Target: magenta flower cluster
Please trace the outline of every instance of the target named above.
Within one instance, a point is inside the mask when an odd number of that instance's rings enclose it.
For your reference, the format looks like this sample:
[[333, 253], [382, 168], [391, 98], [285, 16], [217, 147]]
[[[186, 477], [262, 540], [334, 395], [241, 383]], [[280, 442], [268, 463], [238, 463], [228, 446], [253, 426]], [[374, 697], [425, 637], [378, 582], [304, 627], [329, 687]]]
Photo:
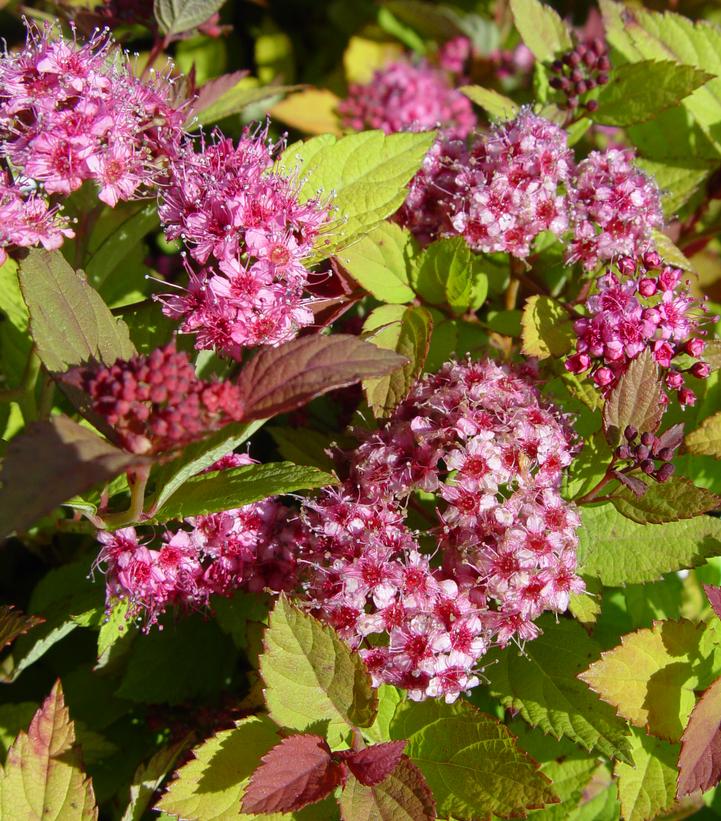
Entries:
[[470, 247], [479, 252], [503, 252], [526, 259], [537, 236], [550, 231], [566, 244], [566, 262], [580, 262], [587, 271], [596, 268], [600, 263], [623, 255], [638, 256], [654, 248], [653, 231], [664, 226], [659, 189], [653, 180], [633, 165], [633, 151], [614, 149], [592, 153], [576, 166], [564, 129], [523, 108], [517, 117], [475, 137], [469, 149], [464, 142], [441, 135], [425, 158], [423, 166], [411, 182], [407, 199], [395, 219], [410, 229], [423, 244], [443, 236], [463, 235]]
[[[348, 96], [338, 106], [342, 125], [355, 130], [380, 129], [389, 134], [404, 131], [422, 131], [441, 127], [448, 136], [464, 138], [475, 128], [477, 121], [469, 99], [452, 87], [449, 73], [424, 61], [414, 63], [399, 59], [374, 72], [372, 79], [366, 84], [350, 84]], [[463, 62], [466, 50], [460, 42], [444, 51], [444, 63], [455, 70]]]
[[567, 253], [567, 262], [580, 262], [588, 271], [596, 268], [599, 262], [625, 256], [636, 257], [653, 248], [652, 231], [663, 227], [663, 215], [661, 210], [659, 189], [653, 180], [633, 165], [633, 150], [612, 148], [603, 152], [595, 151], [579, 163], [573, 185], [569, 191], [573, 228], [573, 238]]
[[[304, 559], [312, 568], [305, 578], [305, 594], [311, 608], [334, 627], [366, 659], [376, 684], [389, 683], [408, 689], [411, 699], [442, 696], [449, 702], [478, 683], [478, 669], [482, 656], [491, 645], [534, 639], [540, 631], [534, 622], [543, 611], [563, 612], [571, 594], [585, 589], [575, 571], [578, 516], [573, 506], [560, 497], [561, 474], [575, 453], [569, 430], [554, 408], [544, 403], [529, 379], [491, 361], [450, 363], [418, 384], [385, 426], [369, 437], [354, 454], [350, 478], [341, 490], [332, 489], [305, 504], [304, 518], [311, 532]], [[418, 489], [436, 494], [436, 560], [421, 548], [423, 540], [405, 524], [406, 509]]]
[[473, 250], [485, 252], [504, 251], [521, 258], [528, 256], [532, 241], [544, 230], [560, 236], [568, 229], [568, 206], [565, 192], [573, 171], [573, 158], [563, 129], [524, 108], [516, 119], [493, 129], [475, 142], [455, 181], [460, 194], [449, 201], [451, 223], [455, 232], [463, 237]]
[[[151, 85], [134, 77], [126, 57], [116, 49], [107, 31], [98, 33], [85, 43], [63, 38], [52, 26], [41, 29], [29, 24], [25, 49], [17, 53], [4, 52], [0, 58], [0, 137], [3, 146], [0, 160], [6, 165], [0, 199], [0, 244], [34, 245], [38, 242], [51, 249], [72, 233], [48, 198], [68, 196], [87, 180], [95, 182], [100, 200], [111, 206], [147, 191], [158, 182], [181, 140], [184, 115], [171, 99], [172, 83], [169, 77]], [[19, 206], [26, 201], [27, 214]]]
[[[694, 405], [696, 395], [685, 385], [684, 374], [689, 373], [698, 378], [706, 378], [710, 372], [710, 366], [702, 360], [705, 331], [702, 326], [709, 320], [705, 304], [690, 294], [690, 280], [684, 280], [680, 269], [664, 264], [657, 252], [648, 252], [640, 259], [622, 257], [617, 261], [618, 274], [609, 269], [597, 279], [596, 290], [585, 302], [587, 315], [575, 321], [574, 328], [577, 335], [576, 352], [566, 360], [566, 368], [573, 373], [591, 372], [595, 384], [607, 394], [631, 361], [648, 347], [663, 372], [668, 391], [676, 391], [681, 405]], [[682, 366], [676, 358], [683, 354], [697, 361]]]
[[159, 211], [168, 239], [182, 239], [200, 270], [191, 272], [188, 291], [163, 298], [165, 313], [181, 322], [181, 332], [195, 334], [195, 345], [239, 359], [245, 346], [278, 345], [293, 338], [300, 329], [314, 322], [309, 298], [303, 295], [309, 273], [304, 261], [329, 217], [329, 209], [317, 200], [300, 201], [296, 182], [271, 170], [274, 155], [265, 132], [253, 134], [246, 131], [237, 144], [219, 135], [211, 143], [202, 142], [198, 153], [190, 144], [173, 160], [170, 180], [161, 193]]
[[173, 342], [146, 355], [138, 355], [128, 360], [118, 360], [110, 367], [85, 367], [80, 373], [80, 384], [90, 398], [92, 409], [114, 429], [122, 447], [131, 452], [141, 454], [154, 454], [170, 452], [227, 424], [242, 419], [244, 405], [239, 388], [230, 381], [205, 381], [197, 378], [192, 364], [185, 353], [176, 351]]
[[[108, 607], [120, 599], [129, 602], [128, 618], [142, 618], [146, 630], [156, 623], [161, 614], [172, 605], [190, 611], [208, 607], [212, 595], [228, 596], [240, 589], [258, 593], [266, 588], [278, 591], [290, 589], [294, 583], [295, 553], [300, 524], [277, 499], [269, 499], [218, 513], [188, 518], [177, 530], [166, 530], [152, 547], [131, 527], [112, 532], [102, 531], [97, 536], [102, 546], [96, 564], [105, 574]], [[250, 464], [254, 461], [242, 454], [231, 454], [215, 463], [209, 470], [223, 470]]]

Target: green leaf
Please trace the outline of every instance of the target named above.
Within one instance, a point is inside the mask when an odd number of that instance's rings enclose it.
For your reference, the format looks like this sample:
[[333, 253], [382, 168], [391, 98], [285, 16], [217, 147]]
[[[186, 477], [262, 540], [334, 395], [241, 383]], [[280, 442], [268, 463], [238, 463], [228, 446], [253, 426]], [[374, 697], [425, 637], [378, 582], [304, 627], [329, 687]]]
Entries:
[[673, 806], [676, 783], [676, 763], [680, 747], [647, 735], [637, 729], [632, 735], [632, 763], [617, 762], [615, 769], [622, 814], [625, 821], [649, 821], [660, 816]]
[[592, 115], [594, 120], [605, 125], [624, 127], [653, 119], [659, 113], [674, 106], [714, 76], [691, 65], [681, 65], [672, 61], [643, 60], [639, 62], [623, 64], [613, 70], [608, 84], [602, 87], [598, 96], [598, 108]]
[[579, 531], [578, 562], [580, 573], [598, 578], [604, 585], [613, 586], [657, 580], [663, 573], [701, 565], [707, 557], [721, 554], [721, 521], [709, 516], [701, 516], [691, 519], [663, 524], [641, 525], [621, 515], [609, 503], [600, 506], [584, 507], [580, 510], [582, 525]]
[[52, 691], [34, 717], [27, 732], [20, 733], [9, 750], [4, 770], [0, 777], [0, 815], [5, 818], [43, 819], [61, 818], [65, 821], [96, 821], [98, 814], [91, 780], [83, 773], [80, 749], [76, 742], [75, 729], [64, 702], [62, 688], [58, 680]]
[[112, 363], [119, 358], [129, 358], [135, 353], [126, 324], [113, 316], [97, 292], [90, 287], [83, 275], [74, 271], [58, 251], [51, 252], [32, 248], [21, 264], [19, 272], [20, 286], [29, 311], [31, 332], [40, 358], [50, 372], [62, 372], [71, 367], [90, 362]]
[[406, 396], [421, 374], [427, 357], [430, 344], [433, 322], [429, 311], [422, 307], [408, 307], [392, 305], [384, 305], [374, 310], [368, 317], [363, 327], [366, 333], [378, 329], [370, 337], [370, 341], [379, 348], [393, 350], [405, 357], [408, 361], [402, 367], [382, 377], [374, 379], [366, 379], [363, 383], [369, 405], [377, 417], [388, 417]]
[[488, 665], [485, 669], [491, 693], [499, 698], [504, 706], [518, 711], [526, 721], [557, 738], [568, 737], [588, 751], [596, 750], [610, 757], [627, 758], [629, 753], [626, 725], [576, 677], [587, 666], [590, 659], [600, 655], [600, 647], [576, 621], [562, 620], [556, 624], [552, 618], [546, 617], [539, 622], [544, 634], [525, 646], [524, 656], [510, 648], [493, 652], [488, 661], [497, 659], [497, 663]]
[[693, 518], [721, 506], [721, 497], [704, 488], [698, 487], [684, 477], [673, 477], [662, 484], [644, 475], [636, 477], [648, 487], [643, 496], [636, 496], [628, 487], [623, 486], [611, 496], [610, 500], [619, 512], [628, 518], [641, 524], [657, 524]]
[[156, 203], [133, 203], [124, 205], [128, 212], [124, 220], [106, 236], [85, 262], [85, 272], [92, 286], [98, 289], [113, 275], [122, 277], [126, 272], [117, 270], [127, 257], [130, 251], [137, 246], [144, 237], [159, 227], [159, 220]]
[[236, 591], [231, 598], [220, 596], [214, 597], [210, 605], [217, 623], [224, 632], [231, 636], [236, 647], [244, 649], [248, 649], [249, 639], [249, 622], [267, 625], [271, 601], [270, 596], [257, 593], [250, 593], [242, 591]]
[[121, 451], [85, 427], [79, 425], [67, 417], [60, 415], [45, 421], [33, 423], [10, 442], [0, 469], [0, 537], [26, 529], [66, 500], [112, 478], [132, 466], [148, 464], [147, 458]]
[[714, 164], [705, 160], [691, 158], [657, 161], [638, 157], [635, 162], [641, 169], [652, 176], [656, 181], [662, 193], [662, 203], [664, 214], [667, 218], [674, 216], [679, 209], [689, 200], [711, 172]]
[[646, 348], [638, 357], [631, 362], [628, 368], [622, 375], [605, 403], [603, 411], [603, 424], [609, 444], [613, 446], [619, 442], [626, 427], [631, 425], [640, 433], [657, 431], [665, 406], [661, 403], [662, 388], [657, 365], [650, 350]]
[[653, 627], [622, 636], [620, 645], [601, 654], [601, 658], [578, 676], [604, 700], [616, 708], [620, 716], [650, 733], [671, 742], [678, 742], [696, 701], [694, 690], [701, 689], [718, 670], [721, 656], [714, 634], [703, 625], [683, 620], [656, 622]]
[[462, 819], [485, 818], [491, 813], [506, 817], [526, 814], [524, 810], [536, 808], [559, 801], [548, 779], [539, 771], [536, 762], [522, 751], [506, 726], [462, 700], [451, 704], [429, 700], [421, 703], [407, 702], [399, 706], [391, 724], [391, 733], [394, 739], [407, 739], [406, 754], [424, 775], [435, 797], [439, 817], [451, 816]]
[[130, 801], [121, 821], [140, 821], [149, 807], [156, 792], [182, 752], [188, 747], [192, 736], [187, 737], [160, 749], [146, 762], [142, 763], [136, 770], [130, 785]]
[[378, 701], [377, 714], [373, 724], [364, 731], [364, 736], [375, 743], [383, 743], [391, 740], [390, 727], [398, 705], [404, 701], [403, 691], [391, 685], [383, 684], [376, 690]]
[[[240, 113], [249, 106], [295, 90], [302, 87], [294, 85], [259, 85], [257, 78], [245, 77], [204, 107], [194, 106], [193, 115], [201, 126], [207, 126], [234, 114]], [[206, 86], [218, 81], [211, 80]], [[201, 90], [202, 95], [205, 85]]]
[[424, 251], [416, 266], [411, 269], [411, 280], [414, 289], [425, 301], [433, 305], [447, 305], [458, 317], [470, 309], [475, 311], [484, 303], [488, 292], [488, 277], [483, 271], [484, 262], [483, 257], [473, 254], [463, 239], [459, 237], [437, 240]]
[[406, 364], [406, 359], [394, 352], [380, 349], [370, 343], [351, 335], [334, 334], [327, 336], [314, 335], [298, 338], [277, 348], [266, 347], [256, 354], [242, 370], [237, 383], [245, 400], [245, 416], [250, 419], [267, 418], [278, 413], [294, 410], [316, 397], [332, 390], [350, 385], [369, 377], [383, 376]]
[[492, 89], [487, 89], [477, 85], [468, 85], [460, 87], [459, 91], [486, 111], [492, 118], [500, 120], [509, 120], [516, 117], [520, 109], [519, 105], [511, 99]]
[[338, 483], [333, 475], [311, 467], [298, 466], [287, 462], [248, 465], [228, 470], [216, 471], [191, 478], [184, 483], [161, 508], [150, 506], [157, 511], [148, 523], [182, 519], [187, 517], [207, 514], [239, 507], [272, 496], [287, 494], [297, 490], [317, 488]]
[[575, 337], [573, 325], [565, 308], [550, 297], [535, 295], [528, 298], [524, 306], [522, 318], [522, 353], [542, 359], [563, 356], [571, 350]]
[[183, 33], [195, 28], [206, 21], [221, 8], [226, 0], [154, 0], [153, 7], [154, 15], [162, 33], [168, 35], [174, 35]]
[[412, 262], [418, 254], [418, 248], [411, 232], [392, 222], [383, 222], [371, 231], [338, 254], [338, 259], [351, 276], [368, 292], [382, 302], [400, 304], [410, 302], [414, 297], [414, 293], [409, 283], [409, 269]]
[[694, 271], [694, 266], [677, 246], [671, 240], [666, 233], [657, 229], [652, 229], [652, 239], [656, 249], [666, 264], [670, 264], [680, 268], [685, 271]]
[[300, 437], [298, 428], [273, 425], [265, 430], [272, 436], [281, 457], [285, 460], [296, 464], [311, 465], [325, 471], [332, 471], [334, 467], [333, 459], [328, 454], [334, 447], [337, 437], [305, 427]]
[[236, 662], [236, 653], [232, 642], [215, 623], [195, 616], [164, 625], [163, 631], [157, 630], [137, 638], [117, 694], [119, 697], [146, 704], [162, 703], [177, 704], [187, 700], [217, 697], [218, 692], [225, 686]]
[[406, 196], [406, 185], [418, 170], [435, 137], [435, 132], [394, 134], [386, 135], [379, 131], [368, 131], [350, 135], [337, 140], [331, 135], [316, 137], [300, 145], [294, 144], [285, 151], [277, 166], [281, 172], [300, 176], [303, 182], [300, 194], [302, 200], [319, 196], [332, 197], [335, 219], [330, 229], [322, 233], [311, 261], [319, 261], [350, 245], [353, 240], [368, 231], [399, 208]]
[[4, 761], [8, 750], [20, 731], [28, 727], [39, 706], [36, 702], [3, 703], [0, 707], [0, 758]]
[[266, 686], [265, 694], [268, 713], [280, 726], [302, 732], [321, 722], [329, 722], [329, 743], [347, 734], [351, 726], [368, 727], [375, 719], [377, 701], [370, 685], [370, 677], [359, 656], [348, 648], [331, 628], [291, 605], [285, 596], [281, 596], [271, 614], [264, 640], [264, 650], [260, 662], [260, 672]]
[[404, 756], [393, 772], [375, 786], [365, 786], [349, 773], [339, 801], [342, 818], [348, 821], [379, 821], [386, 819], [397, 821], [436, 821], [436, 809], [433, 795], [420, 770]]
[[136, 628], [128, 620], [129, 601], [124, 599], [116, 602], [111, 609], [110, 613], [101, 626], [98, 634], [97, 655], [99, 663], [108, 657], [111, 650], [116, 643], [125, 637]]
[[32, 343], [29, 332], [29, 317], [27, 307], [23, 299], [18, 280], [17, 263], [8, 257], [0, 269], [0, 310], [3, 316], [0, 326], [0, 368], [5, 379], [5, 386], [9, 388], [20, 386], [31, 351]]
[[568, 29], [555, 10], [550, 6], [538, 0], [511, 0], [510, 6], [513, 14], [514, 23], [524, 42], [538, 60], [542, 62], [552, 60], [556, 54], [572, 49], [573, 44]]
[[603, 0], [601, 4], [608, 42], [625, 61], [634, 62], [647, 59], [670, 60], [711, 73], [714, 77], [683, 100], [680, 107], [689, 113], [716, 148], [717, 154], [721, 147], [719, 136], [719, 124], [721, 120], [721, 31], [715, 24], [705, 21], [695, 22], [678, 14], [670, 12], [660, 13]]
[[721, 413], [716, 413], [706, 418], [702, 423], [699, 428], [687, 434], [684, 441], [685, 449], [690, 453], [697, 455], [707, 455], [721, 460]]
[[180, 818], [207, 821], [217, 821], [248, 817], [240, 814], [240, 804], [251, 775], [259, 764], [262, 756], [278, 743], [277, 729], [270, 719], [264, 716], [252, 716], [239, 721], [234, 729], [221, 731], [193, 750], [193, 759], [183, 765], [156, 806], [160, 810]]
[[567, 821], [572, 811], [577, 805], [582, 796], [584, 791], [598, 765], [595, 759], [573, 759], [562, 761], [550, 761], [542, 764], [541, 770], [551, 781], [554, 788], [562, 802], [542, 809], [531, 812], [528, 817], [534, 821]]
[[152, 480], [156, 489], [154, 504], [157, 509], [161, 509], [177, 490], [189, 479], [212, 465], [215, 461], [233, 451], [263, 425], [265, 420], [261, 419], [248, 423], [232, 423], [206, 438], [187, 446], [178, 457], [157, 467], [152, 474]]

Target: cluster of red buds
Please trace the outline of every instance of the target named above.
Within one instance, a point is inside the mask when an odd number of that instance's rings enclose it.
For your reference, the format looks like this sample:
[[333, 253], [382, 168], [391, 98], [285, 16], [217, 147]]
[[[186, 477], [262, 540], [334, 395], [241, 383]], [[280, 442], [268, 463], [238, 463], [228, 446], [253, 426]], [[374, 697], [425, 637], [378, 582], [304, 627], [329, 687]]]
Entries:
[[592, 99], [582, 103], [581, 98], [593, 89], [608, 83], [610, 66], [606, 43], [599, 37], [588, 42], [579, 44], [573, 49], [565, 53], [551, 64], [551, 70], [555, 75], [550, 80], [551, 87], [563, 93], [566, 99], [561, 107], [572, 110], [582, 107], [591, 112], [598, 107], [597, 101]]
[[643, 473], [662, 483], [668, 481], [674, 473], [675, 468], [672, 462], [676, 452], [683, 439], [683, 425], [676, 425], [658, 436], [646, 431], [639, 436], [638, 430], [634, 426], [628, 425], [624, 431], [624, 441], [616, 448], [615, 455], [619, 460], [627, 461], [631, 469], [639, 468]]

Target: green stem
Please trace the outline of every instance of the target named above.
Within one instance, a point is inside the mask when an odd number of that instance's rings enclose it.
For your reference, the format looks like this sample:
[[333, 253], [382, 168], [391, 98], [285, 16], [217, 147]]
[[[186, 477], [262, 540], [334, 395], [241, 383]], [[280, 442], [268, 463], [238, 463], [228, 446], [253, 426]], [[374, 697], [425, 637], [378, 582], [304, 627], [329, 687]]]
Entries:
[[128, 472], [128, 481], [131, 495], [130, 504], [127, 510], [115, 513], [106, 514], [99, 520], [103, 529], [114, 529], [142, 521], [144, 515], [145, 493], [147, 483], [150, 473], [151, 465], [144, 465]]

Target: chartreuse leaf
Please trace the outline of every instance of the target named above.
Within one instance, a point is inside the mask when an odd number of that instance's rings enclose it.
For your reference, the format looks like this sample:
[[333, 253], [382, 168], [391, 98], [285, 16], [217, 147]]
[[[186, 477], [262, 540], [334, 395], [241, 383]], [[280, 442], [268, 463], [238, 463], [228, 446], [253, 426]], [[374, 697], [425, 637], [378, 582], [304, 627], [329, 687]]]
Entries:
[[549, 781], [538, 769], [537, 763], [520, 749], [511, 733], [503, 724], [464, 701], [458, 701], [452, 704], [429, 700], [421, 703], [407, 702], [399, 705], [390, 726], [391, 736], [396, 739], [407, 739], [406, 754], [425, 776], [435, 799], [439, 816], [463, 819], [486, 817], [491, 813], [505, 817], [521, 815], [527, 810], [558, 802], [558, 798]]
[[650, 478], [644, 476], [636, 478], [647, 486], [646, 492], [641, 496], [636, 496], [628, 487], [623, 486], [611, 496], [611, 501], [618, 511], [628, 518], [641, 524], [656, 524], [693, 518], [721, 506], [721, 497], [704, 488], [697, 487], [687, 479], [675, 476], [661, 484]]
[[631, 738], [632, 748], [632, 763], [617, 762], [615, 768], [622, 814], [625, 821], [648, 821], [661, 815], [673, 806], [676, 783], [676, 765], [679, 749], [677, 745], [647, 735], [641, 731], [634, 730]]
[[420, 770], [404, 756], [391, 774], [374, 786], [364, 786], [354, 775], [349, 774], [339, 801], [342, 819], [349, 821], [377, 821], [381, 819], [393, 819], [393, 821], [436, 821], [436, 807], [433, 795]]
[[391, 738], [390, 727], [397, 708], [404, 698], [403, 691], [393, 685], [383, 684], [377, 690], [378, 705], [375, 719], [371, 726], [364, 730], [363, 734], [366, 738], [375, 743], [388, 742]]
[[225, 0], [154, 0], [153, 7], [154, 15], [162, 33], [168, 35], [180, 34], [195, 28], [204, 22], [222, 7]]
[[611, 445], [617, 444], [627, 426], [633, 426], [639, 433], [655, 431], [659, 426], [665, 407], [661, 402], [662, 388], [656, 363], [650, 351], [647, 347], [637, 358], [632, 361], [613, 389], [604, 406], [603, 413], [604, 430]]
[[152, 509], [160, 509], [167, 501], [190, 477], [194, 476], [210, 466], [221, 457], [230, 453], [263, 425], [265, 420], [260, 419], [249, 423], [233, 423], [212, 434], [211, 436], [187, 446], [178, 457], [155, 468], [151, 475], [156, 491]]
[[706, 418], [697, 429], [687, 434], [684, 441], [684, 444], [687, 451], [695, 455], [702, 455], [711, 456], [721, 460], [721, 413], [716, 413]]
[[709, 161], [690, 157], [681, 159], [669, 160], [665, 162], [641, 158], [636, 159], [636, 164], [655, 179], [662, 193], [662, 204], [665, 217], [671, 217], [690, 199], [694, 192], [710, 174], [713, 164]]
[[550, 779], [560, 799], [560, 803], [548, 806], [543, 809], [531, 812], [528, 817], [534, 821], [567, 821], [571, 812], [577, 805], [586, 787], [598, 765], [597, 760], [592, 758], [578, 759], [571, 758], [570, 760], [545, 762], [541, 767], [541, 771]]
[[411, 271], [411, 282], [416, 292], [428, 303], [441, 306], [446, 305], [457, 315], [461, 315], [470, 309], [477, 310], [485, 301], [488, 291], [488, 278], [483, 269], [483, 258], [472, 253], [463, 239], [459, 237], [437, 240], [424, 251]]
[[141, 764], [136, 770], [130, 786], [130, 801], [121, 821], [140, 821], [148, 808], [156, 792], [182, 752], [189, 746], [192, 735], [158, 750], [148, 761]]
[[30, 353], [32, 342], [28, 331], [29, 321], [28, 310], [21, 293], [18, 280], [17, 263], [9, 256], [0, 268], [0, 309], [2, 316], [0, 323], [0, 363], [6, 387], [17, 387], [21, 382]]
[[335, 476], [313, 467], [298, 466], [288, 462], [247, 465], [228, 470], [218, 471], [193, 477], [184, 483], [159, 510], [151, 521], [161, 521], [174, 520], [236, 508], [275, 495], [281, 495], [302, 489], [313, 489], [337, 483]]
[[599, 506], [584, 506], [581, 510], [582, 526], [579, 531], [578, 559], [580, 572], [598, 579], [608, 587], [656, 580], [664, 573], [701, 565], [707, 557], [721, 554], [721, 521], [709, 516], [699, 516], [692, 519], [662, 524], [641, 525], [619, 514], [610, 503]]
[[602, 124], [623, 127], [648, 121], [663, 111], [674, 106], [714, 76], [693, 66], [679, 64], [670, 60], [659, 61], [644, 60], [639, 62], [624, 64], [613, 70], [608, 84], [602, 87], [598, 96], [598, 107], [591, 117]]
[[556, 624], [552, 618], [544, 618], [539, 622], [544, 634], [526, 646], [524, 655], [509, 650], [493, 652], [498, 663], [488, 665], [485, 670], [491, 693], [499, 698], [504, 706], [519, 711], [525, 720], [557, 738], [567, 737], [589, 751], [596, 750], [610, 757], [628, 758], [629, 748], [625, 723], [615, 716], [613, 710], [598, 699], [576, 676], [587, 667], [589, 660], [599, 657], [600, 647], [576, 621], [562, 620]]
[[721, 669], [721, 650], [713, 633], [704, 625], [683, 620], [656, 622], [653, 627], [622, 636], [620, 645], [601, 654], [601, 658], [578, 676], [605, 701], [615, 707], [620, 715], [638, 727], [645, 728], [652, 734], [672, 742], [678, 741], [695, 704], [695, 690], [703, 688]]
[[677, 794], [679, 798], [698, 790], [705, 791], [715, 786], [721, 778], [721, 679], [717, 679], [703, 694], [694, 708], [683, 734], [681, 749], [678, 761], [678, 773]]
[[332, 198], [334, 219], [332, 227], [319, 238], [313, 258], [319, 260], [329, 256], [348, 246], [353, 239], [365, 233], [398, 209], [406, 197], [406, 185], [418, 170], [435, 137], [435, 132], [394, 134], [386, 135], [379, 131], [367, 131], [337, 139], [331, 135], [322, 135], [304, 143], [291, 145], [282, 156], [277, 166], [283, 173], [300, 174], [303, 180], [300, 197], [306, 199], [322, 196]]
[[520, 107], [516, 102], [494, 90], [475, 85], [464, 86], [459, 89], [463, 94], [486, 111], [493, 119], [507, 120], [512, 119], [518, 114]]
[[97, 818], [98, 814], [91, 780], [83, 773], [81, 753], [76, 741], [75, 728], [65, 704], [59, 680], [34, 717], [27, 732], [21, 732], [9, 749], [5, 766], [0, 778], [0, 815], [4, 818], [44, 819], [59, 818], [69, 821], [84, 821]]
[[406, 365], [380, 378], [366, 379], [363, 383], [369, 405], [377, 417], [387, 417], [407, 395], [409, 391], [422, 372], [429, 348], [433, 324], [429, 311], [422, 307], [408, 307], [397, 305], [384, 305], [374, 310], [367, 318], [363, 328], [365, 333], [371, 333], [370, 340], [380, 348], [392, 349], [407, 359]]
[[292, 605], [285, 596], [281, 596], [271, 614], [264, 640], [264, 651], [260, 660], [260, 672], [266, 686], [265, 695], [268, 712], [275, 722], [285, 728], [302, 731], [319, 722], [329, 722], [328, 737], [332, 747], [353, 726], [366, 727], [372, 723], [376, 715], [377, 700], [370, 684], [370, 677], [359, 656], [351, 652], [331, 628]]
[[257, 767], [262, 756], [278, 742], [277, 728], [270, 719], [264, 716], [252, 716], [238, 722], [234, 729], [221, 731], [193, 750], [193, 759], [182, 766], [156, 806], [160, 810], [176, 817], [201, 821], [223, 821], [240, 817], [240, 804], [251, 775]]
[[539, 61], [549, 61], [558, 53], [572, 49], [572, 42], [567, 27], [553, 8], [540, 0], [511, 0], [511, 10], [513, 14], [514, 23], [520, 34], [525, 44]]
[[50, 372], [62, 372], [73, 366], [95, 361], [111, 365], [117, 358], [130, 358], [135, 352], [127, 327], [123, 321], [114, 317], [99, 295], [88, 283], [83, 275], [74, 271], [59, 251], [31, 249], [19, 268], [20, 286], [29, 311], [31, 332], [40, 358]]
[[704, 21], [696, 22], [673, 12], [661, 13], [624, 5], [605, 0], [600, 4], [603, 12], [607, 40], [616, 52], [629, 62], [638, 62], [645, 59], [673, 60], [682, 65], [691, 66], [714, 75], [712, 79], [683, 99], [681, 106], [688, 111], [717, 149], [721, 148], [719, 136], [719, 125], [721, 121], [721, 30], [712, 23]]
[[35, 422], [12, 440], [8, 447], [0, 471], [2, 490], [0, 497], [0, 537], [28, 527], [54, 508], [74, 495], [79, 494], [135, 465], [148, 463], [148, 459], [121, 451], [85, 427], [79, 425], [68, 417], [57, 415], [46, 421]]
[[383, 222], [338, 254], [338, 259], [356, 282], [380, 301], [387, 303], [408, 303], [415, 297], [409, 282], [409, 270], [413, 261], [419, 252], [413, 235], [406, 229], [394, 223]]
[[575, 337], [572, 323], [567, 312], [561, 304], [547, 296], [535, 295], [528, 298], [523, 309], [522, 320], [522, 353], [540, 359], [563, 356], [571, 350]]

